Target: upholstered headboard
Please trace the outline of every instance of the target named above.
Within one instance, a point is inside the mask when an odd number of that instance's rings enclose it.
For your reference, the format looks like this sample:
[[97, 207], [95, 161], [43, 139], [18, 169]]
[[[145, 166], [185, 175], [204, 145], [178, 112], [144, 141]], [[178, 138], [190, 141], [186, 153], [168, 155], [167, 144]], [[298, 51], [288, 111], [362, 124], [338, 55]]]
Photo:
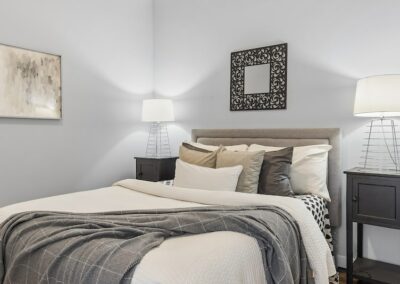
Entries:
[[268, 146], [303, 146], [317, 144], [329, 144], [333, 146], [332, 150], [329, 152], [328, 161], [328, 188], [330, 193], [331, 201], [329, 205], [331, 226], [339, 226], [341, 218], [340, 214], [341, 210], [340, 198], [341, 192], [340, 148], [341, 140], [340, 129], [336, 128], [299, 128], [297, 129], [196, 129], [192, 130], [192, 140], [203, 144], [212, 145], [217, 145], [254, 144], [258, 144]]

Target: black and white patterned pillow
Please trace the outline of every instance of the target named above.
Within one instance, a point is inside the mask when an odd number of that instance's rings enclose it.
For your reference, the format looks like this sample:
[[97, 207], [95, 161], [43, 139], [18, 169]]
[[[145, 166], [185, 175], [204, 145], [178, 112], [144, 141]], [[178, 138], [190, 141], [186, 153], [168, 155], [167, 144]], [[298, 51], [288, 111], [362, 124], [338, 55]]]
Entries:
[[301, 199], [311, 213], [321, 229], [321, 230], [324, 228], [325, 224], [325, 214], [324, 210], [326, 206], [325, 201], [321, 198], [317, 196], [313, 195], [297, 195], [296, 198]]

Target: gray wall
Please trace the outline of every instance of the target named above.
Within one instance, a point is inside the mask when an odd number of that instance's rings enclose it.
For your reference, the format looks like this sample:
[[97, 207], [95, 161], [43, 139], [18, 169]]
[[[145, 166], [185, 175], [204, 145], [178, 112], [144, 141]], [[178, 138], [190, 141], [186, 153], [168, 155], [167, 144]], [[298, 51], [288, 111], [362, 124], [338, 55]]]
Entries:
[[117, 5], [115, 1], [99, 0], [71, 1], [67, 0], [42, 0], [38, 1], [24, 0], [0, 0], [0, 43], [62, 55], [63, 105], [63, 119], [59, 121], [52, 121], [0, 118], [0, 205], [46, 196], [105, 186], [119, 179], [133, 177], [133, 155], [135, 151], [143, 151], [146, 129], [139, 123], [141, 100], [152, 92], [153, 84], [153, 8], [152, 1], [144, 0], [119, 0]]
[[[367, 120], [353, 117], [352, 112], [356, 80], [369, 75], [391, 73], [400, 73], [400, 38], [397, 33], [400, 23], [400, 1], [356, 0], [352, 1], [288, 0], [277, 1], [265, 0], [155, 0], [155, 88], [158, 95], [172, 97], [175, 101], [177, 123], [170, 127], [175, 142], [188, 139], [191, 128], [214, 128], [300, 127], [340, 127], [343, 132], [343, 169], [353, 167], [359, 162], [364, 126]], [[289, 47], [288, 62], [288, 110], [278, 111], [229, 112], [230, 55], [232, 51], [264, 46], [287, 41]], [[368, 256], [400, 264], [400, 232], [391, 230], [366, 227], [365, 248]], [[345, 266], [345, 231], [342, 225], [339, 234], [339, 265]]]

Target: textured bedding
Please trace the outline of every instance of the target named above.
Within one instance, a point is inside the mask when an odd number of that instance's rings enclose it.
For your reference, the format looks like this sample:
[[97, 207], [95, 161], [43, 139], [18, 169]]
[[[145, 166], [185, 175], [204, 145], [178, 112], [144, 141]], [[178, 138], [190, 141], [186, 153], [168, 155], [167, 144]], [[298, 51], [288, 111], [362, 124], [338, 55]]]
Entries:
[[[308, 239], [308, 255], [317, 283], [328, 283], [327, 276], [335, 273], [332, 259], [325, 241], [317, 236], [315, 232], [318, 228], [311, 215], [300, 201], [279, 197], [267, 197], [254, 199], [254, 195], [239, 193], [231, 193], [228, 199], [225, 193], [208, 193], [204, 191], [173, 188], [140, 181], [128, 180], [112, 187], [52, 197], [11, 205], [0, 209], [0, 222], [15, 213], [26, 211], [39, 210], [77, 212], [101, 212], [123, 210], [182, 208], [203, 206], [211, 204], [218, 205], [275, 205], [282, 202], [284, 209], [297, 218], [303, 238]], [[222, 283], [221, 278], [228, 283], [265, 283], [261, 258], [257, 243], [253, 238], [241, 234], [230, 232], [218, 232], [186, 237], [170, 238], [144, 256], [137, 268], [134, 275], [135, 283]], [[200, 247], [207, 247], [207, 250], [199, 250]], [[203, 270], [208, 273], [193, 273]]]
[[[331, 251], [332, 255], [334, 255], [333, 239], [332, 234], [330, 222], [329, 211], [327, 206], [327, 202], [320, 196], [308, 194], [309, 195], [294, 195], [293, 197], [301, 200], [312, 215], [317, 223], [329, 246]], [[174, 180], [165, 180], [158, 182], [168, 186], [174, 186]], [[339, 282], [338, 279], [338, 274], [330, 279], [330, 283], [334, 284]]]
[[[310, 211], [318, 225], [326, 240], [327, 241], [333, 256], [333, 242], [329, 214], [327, 203], [322, 197], [315, 195], [307, 194], [309, 195], [294, 195], [293, 197], [298, 199], [302, 201], [308, 210]], [[165, 180], [158, 182], [168, 186], [174, 186], [174, 180]]]
[[[292, 197], [296, 198], [301, 200], [313, 216], [318, 225], [328, 244], [331, 251], [332, 256], [334, 256], [333, 240], [330, 222], [329, 211], [327, 206], [327, 202], [320, 196], [308, 194], [309, 195], [296, 195]], [[337, 273], [330, 277], [328, 282], [331, 284], [339, 284], [339, 274]], [[166, 180], [159, 182], [165, 185], [172, 186], [174, 185], [174, 180]], [[249, 251], [251, 250], [248, 248], [246, 249]], [[252, 281], [247, 282], [245, 283], [249, 283]], [[184, 265], [183, 263], [180, 265]], [[162, 263], [162, 261], [159, 262]]]
[[167, 238], [176, 236], [224, 231], [231, 231], [249, 235], [257, 240], [262, 256], [266, 282], [280, 284], [307, 283], [307, 259], [296, 222], [287, 212], [274, 206], [234, 207], [221, 206], [217, 207], [203, 207], [179, 209], [136, 211], [126, 211], [110, 213], [66, 213], [42, 211], [38, 212], [24, 212], [14, 215], [4, 223], [0, 230], [0, 239], [2, 247], [0, 278], [5, 283], [39, 283], [43, 282], [80, 283], [130, 283], [136, 266], [144, 255], [153, 248], [158, 246]]

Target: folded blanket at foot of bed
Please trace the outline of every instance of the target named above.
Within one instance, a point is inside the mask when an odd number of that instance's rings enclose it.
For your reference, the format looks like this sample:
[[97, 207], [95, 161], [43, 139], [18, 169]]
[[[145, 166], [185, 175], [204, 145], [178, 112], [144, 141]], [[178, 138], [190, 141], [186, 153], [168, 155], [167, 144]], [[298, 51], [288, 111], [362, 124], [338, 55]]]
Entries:
[[135, 267], [146, 253], [163, 242], [166, 238], [188, 234], [197, 234], [220, 231], [234, 231], [254, 237], [258, 242], [263, 259], [267, 283], [307, 283], [308, 262], [297, 224], [291, 216], [283, 210], [274, 206], [251, 206], [243, 207], [214, 206], [192, 208], [84, 214], [39, 211], [19, 213], [11, 217], [1, 225], [0, 238], [2, 250], [0, 265], [0, 278], [3, 283], [39, 283], [43, 281], [50, 283], [130, 283]]

